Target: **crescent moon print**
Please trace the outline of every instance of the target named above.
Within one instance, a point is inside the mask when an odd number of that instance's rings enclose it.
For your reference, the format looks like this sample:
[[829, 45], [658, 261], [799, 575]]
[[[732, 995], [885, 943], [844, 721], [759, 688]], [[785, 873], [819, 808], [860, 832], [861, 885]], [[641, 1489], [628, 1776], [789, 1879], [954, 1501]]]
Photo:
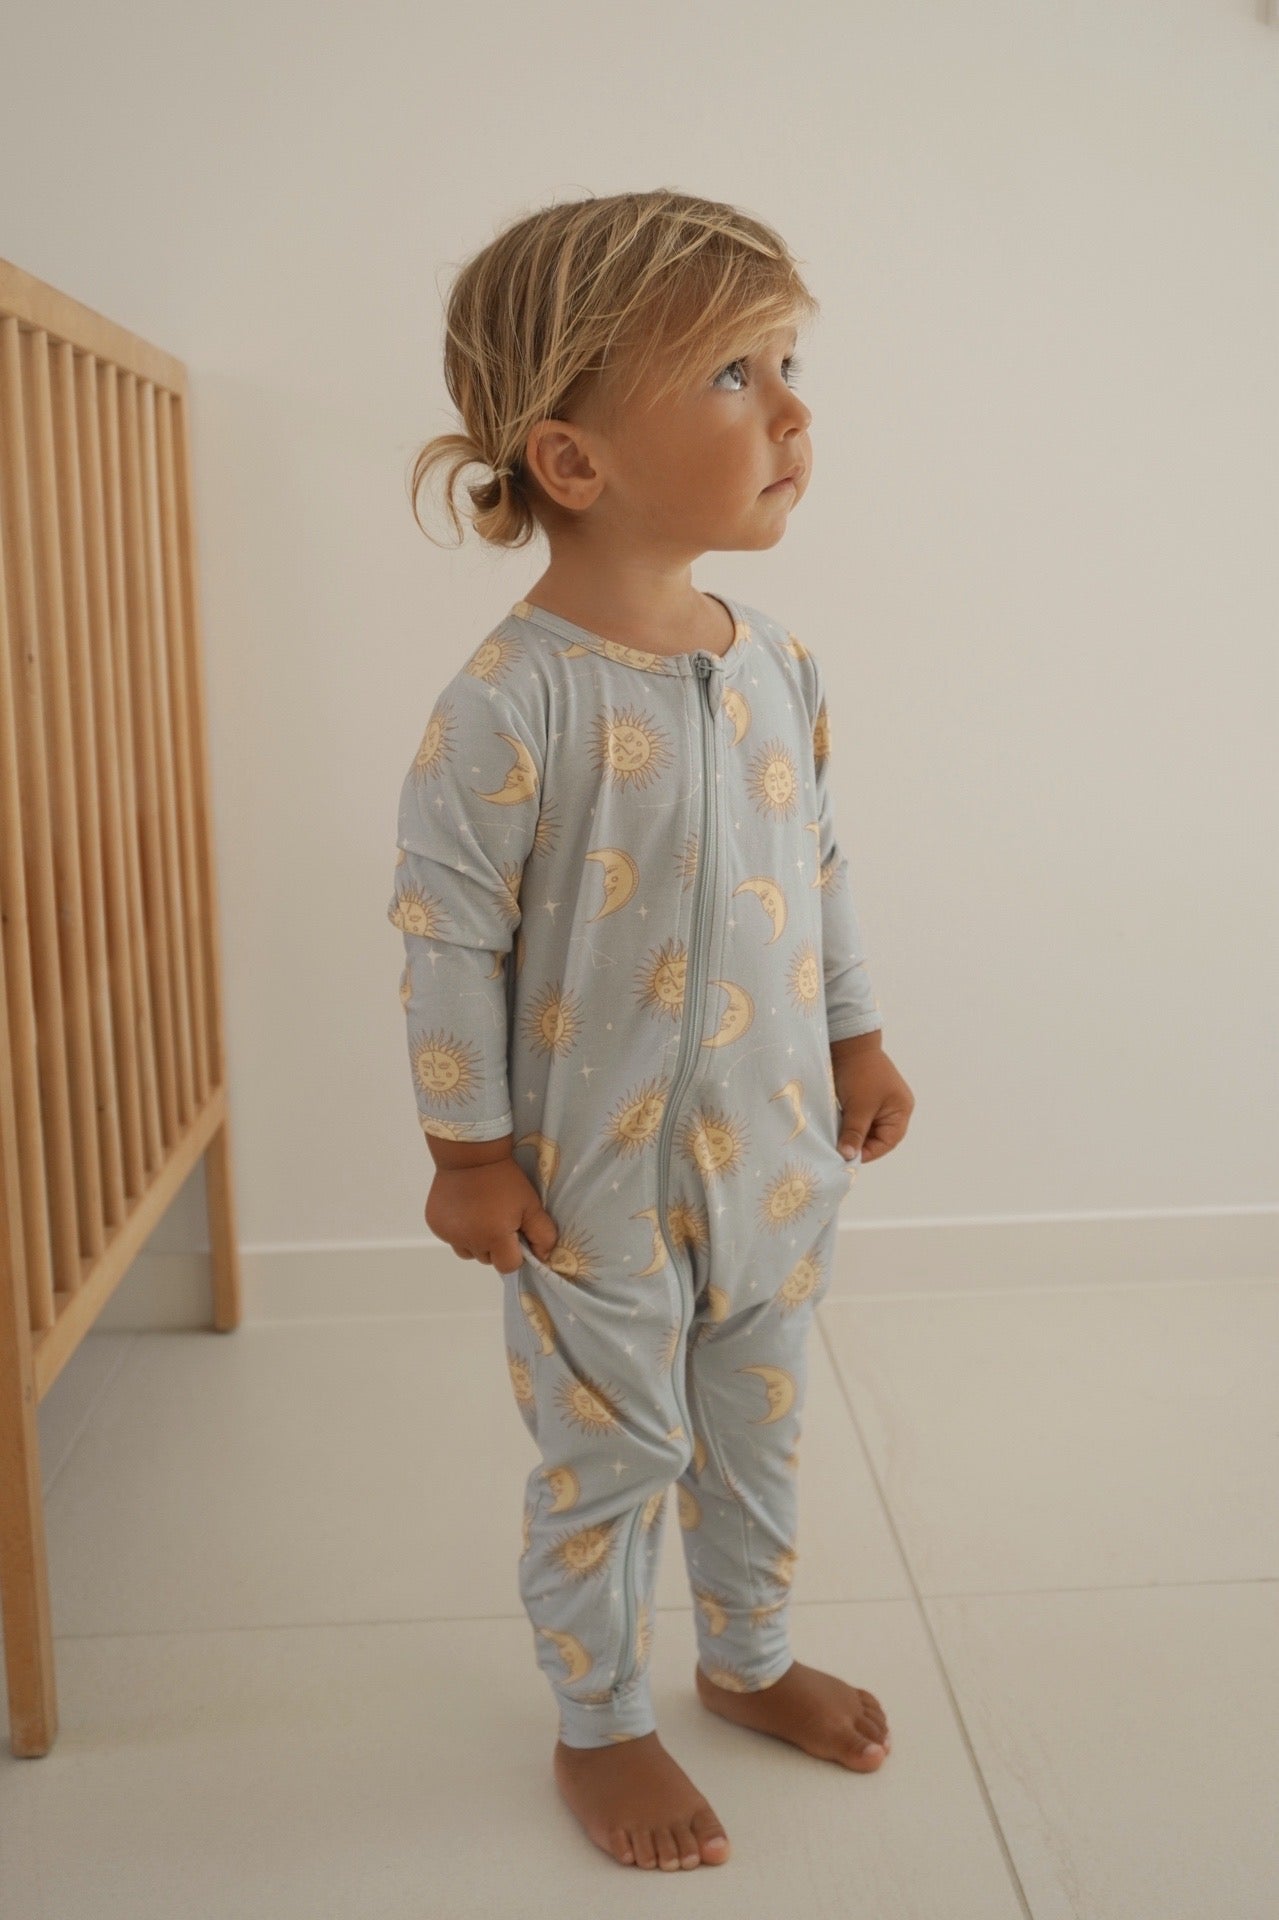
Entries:
[[558, 1514], [570, 1510], [577, 1504], [580, 1494], [580, 1481], [575, 1471], [567, 1465], [559, 1465], [544, 1469], [543, 1474], [554, 1496], [547, 1512]]
[[640, 1526], [643, 1531], [650, 1532], [658, 1521], [668, 1494], [668, 1488], [664, 1487], [655, 1491], [646, 1502], [640, 1516]]
[[485, 792], [475, 789], [477, 797], [499, 805], [519, 804], [537, 794], [539, 782], [537, 770], [528, 749], [518, 737], [501, 731], [497, 737], [507, 742], [515, 753], [515, 760], [505, 777], [502, 787], [495, 791]]
[[786, 924], [787, 912], [785, 897], [779, 884], [764, 876], [755, 876], [742, 881], [734, 892], [734, 897], [743, 892], [755, 894], [772, 924], [773, 931], [770, 940], [765, 944], [771, 944], [779, 938]]
[[807, 1118], [803, 1110], [802, 1099], [803, 1092], [800, 1081], [792, 1079], [770, 1097], [771, 1100], [785, 1100], [790, 1104], [795, 1123], [791, 1132], [787, 1137], [787, 1143], [807, 1128], [808, 1124]]
[[791, 1373], [778, 1365], [758, 1364], [738, 1369], [739, 1372], [756, 1375], [764, 1382], [768, 1404], [768, 1412], [754, 1424], [771, 1424], [781, 1419], [790, 1411], [796, 1396], [796, 1382]]
[[746, 699], [735, 687], [725, 691], [722, 703], [723, 709], [728, 717], [733, 729], [729, 744], [732, 748], [739, 745], [749, 729], [751, 721], [750, 707]]
[[525, 1288], [521, 1286], [518, 1293], [520, 1304], [539, 1343], [540, 1352], [545, 1356], [553, 1353], [556, 1346], [551, 1318], [544, 1304]]
[[639, 868], [632, 856], [622, 848], [610, 847], [586, 852], [585, 860], [601, 862], [605, 904], [586, 923], [591, 924], [618, 910], [631, 899], [639, 883]]
[[745, 989], [727, 980], [713, 980], [710, 985], [722, 988], [727, 997], [727, 1004], [723, 1011], [717, 1032], [701, 1042], [704, 1047], [718, 1047], [740, 1038], [752, 1025], [754, 1014], [754, 1003]]
[[815, 853], [816, 877], [809, 885], [814, 888], [821, 887], [823, 883], [823, 872], [820, 851], [820, 842], [821, 822], [817, 820], [805, 824], [804, 831], [814, 834], [815, 846]]
[[593, 1657], [576, 1637], [570, 1633], [541, 1626], [537, 1631], [553, 1644], [565, 1662], [565, 1682], [574, 1682], [584, 1677], [594, 1664]]
[[656, 1206], [652, 1206], [633, 1214], [629, 1218], [640, 1220], [645, 1220], [649, 1223], [652, 1240], [651, 1257], [648, 1266], [638, 1269], [635, 1278], [640, 1279], [647, 1278], [660, 1271], [666, 1266], [668, 1258], [658, 1222]]
[[555, 1143], [540, 1131], [531, 1131], [520, 1136], [513, 1144], [518, 1147], [531, 1145], [535, 1151], [538, 1179], [543, 1201], [553, 1182], [559, 1165], [559, 1149]]

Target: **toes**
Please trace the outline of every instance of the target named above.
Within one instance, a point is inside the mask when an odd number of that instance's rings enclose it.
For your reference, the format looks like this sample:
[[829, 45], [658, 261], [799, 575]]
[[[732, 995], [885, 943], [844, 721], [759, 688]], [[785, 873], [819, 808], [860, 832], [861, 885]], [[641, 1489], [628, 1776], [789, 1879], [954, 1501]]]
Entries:
[[691, 1827], [685, 1823], [675, 1823], [671, 1829], [679, 1858], [680, 1867], [687, 1869], [700, 1865], [700, 1849]]
[[678, 1871], [680, 1867], [680, 1850], [669, 1827], [655, 1830], [655, 1835], [659, 1867], [667, 1871]]
[[728, 1837], [722, 1824], [714, 1813], [708, 1808], [703, 1808], [695, 1812], [690, 1823], [700, 1849], [702, 1860], [709, 1864], [719, 1864], [728, 1857], [729, 1849]]
[[887, 1718], [881, 1706], [870, 1696], [863, 1696], [863, 1704], [858, 1717], [859, 1724], [864, 1723], [873, 1729], [873, 1737], [882, 1741], [888, 1730]]
[[642, 1868], [651, 1868], [656, 1865], [657, 1856], [652, 1833], [647, 1829], [636, 1829], [629, 1832], [635, 1863]]
[[609, 1849], [617, 1860], [623, 1864], [633, 1864], [634, 1856], [628, 1835], [624, 1829], [613, 1829], [609, 1835]]
[[886, 1714], [875, 1696], [863, 1690], [859, 1690], [863, 1704], [858, 1724], [868, 1730], [871, 1740], [879, 1743], [885, 1755], [891, 1752], [891, 1737]]

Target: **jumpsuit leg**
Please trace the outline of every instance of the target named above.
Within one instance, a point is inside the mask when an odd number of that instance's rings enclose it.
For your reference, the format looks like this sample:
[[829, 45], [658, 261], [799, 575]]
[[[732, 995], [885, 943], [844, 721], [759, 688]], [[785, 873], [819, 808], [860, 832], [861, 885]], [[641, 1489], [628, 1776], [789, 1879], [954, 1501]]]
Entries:
[[[608, 1253], [579, 1278], [535, 1258], [523, 1240], [524, 1265], [505, 1277], [504, 1322], [508, 1365], [518, 1408], [543, 1457], [526, 1482], [519, 1590], [534, 1631], [535, 1657], [551, 1686], [559, 1710], [559, 1737], [569, 1746], [596, 1747], [640, 1736], [656, 1728], [649, 1676], [658, 1558], [669, 1488], [692, 1456], [673, 1375], [681, 1318], [674, 1271], [654, 1238], [652, 1212], [635, 1186], [622, 1186], [612, 1218], [593, 1222]], [[624, 1265], [619, 1248], [643, 1249]]]
[[[777, 1235], [761, 1232], [743, 1217], [744, 1190], [751, 1188], [750, 1170], [730, 1182], [700, 1176], [690, 1155], [676, 1155], [687, 1239], [681, 1251], [691, 1270], [694, 1309], [686, 1349], [685, 1396], [693, 1429], [693, 1454], [677, 1481], [677, 1505], [702, 1671], [717, 1684], [738, 1691], [760, 1690], [780, 1679], [793, 1660], [789, 1637], [791, 1588], [796, 1561], [798, 1441], [807, 1388], [807, 1347], [816, 1306], [830, 1287], [841, 1200], [849, 1188], [849, 1168], [827, 1142], [812, 1162], [811, 1199]], [[806, 1191], [789, 1187], [784, 1153], [773, 1162], [773, 1192]], [[768, 1189], [767, 1171], [753, 1184]]]

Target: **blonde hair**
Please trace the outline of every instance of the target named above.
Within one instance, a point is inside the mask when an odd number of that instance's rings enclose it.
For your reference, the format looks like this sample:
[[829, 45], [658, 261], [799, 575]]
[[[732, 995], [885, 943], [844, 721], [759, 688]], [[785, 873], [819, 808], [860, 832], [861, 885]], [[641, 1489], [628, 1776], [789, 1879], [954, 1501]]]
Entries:
[[444, 497], [459, 544], [465, 536], [453, 498], [461, 472], [474, 463], [492, 467], [493, 478], [467, 486], [476, 533], [495, 548], [522, 548], [541, 525], [535, 506], [546, 497], [523, 465], [527, 435], [538, 420], [572, 418], [571, 408], [588, 394], [608, 420], [651, 378], [650, 406], [761, 346], [780, 326], [805, 324], [820, 311], [785, 243], [771, 227], [727, 204], [662, 188], [551, 205], [513, 223], [462, 266], [450, 290], [445, 313], [444, 376], [464, 431], [437, 435], [417, 451], [410, 482], [414, 518], [427, 537], [416, 507], [421, 485], [437, 466], [446, 465]]

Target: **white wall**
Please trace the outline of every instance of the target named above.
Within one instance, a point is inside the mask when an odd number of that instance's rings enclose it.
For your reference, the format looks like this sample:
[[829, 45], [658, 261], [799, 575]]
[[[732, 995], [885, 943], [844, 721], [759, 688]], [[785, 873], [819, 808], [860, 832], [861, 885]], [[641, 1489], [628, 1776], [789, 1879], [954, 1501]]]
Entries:
[[[14, 14], [0, 65], [0, 253], [184, 358], [189, 364], [241, 1238], [247, 1251], [419, 1240], [431, 1162], [416, 1123], [398, 991], [403, 949], [388, 921], [398, 787], [439, 687], [545, 565], [542, 546], [516, 556], [433, 548], [413, 526], [404, 480], [414, 446], [451, 423], [440, 371], [440, 306], [454, 267], [516, 215], [552, 200], [663, 184], [734, 201], [783, 230], [824, 307], [799, 384], [814, 412], [814, 478], [783, 543], [765, 555], [707, 554], [694, 579], [773, 612], [820, 651], [831, 687], [837, 799], [890, 1050], [919, 1101], [907, 1142], [858, 1181], [848, 1209], [865, 1221], [1272, 1208], [1276, 1198], [1276, 607], [1279, 603], [1279, 33], [1261, 0], [765, 4], [487, 6], [258, 4], [91, 6], [82, 1]], [[152, 1246], [206, 1245], [198, 1174]]]

